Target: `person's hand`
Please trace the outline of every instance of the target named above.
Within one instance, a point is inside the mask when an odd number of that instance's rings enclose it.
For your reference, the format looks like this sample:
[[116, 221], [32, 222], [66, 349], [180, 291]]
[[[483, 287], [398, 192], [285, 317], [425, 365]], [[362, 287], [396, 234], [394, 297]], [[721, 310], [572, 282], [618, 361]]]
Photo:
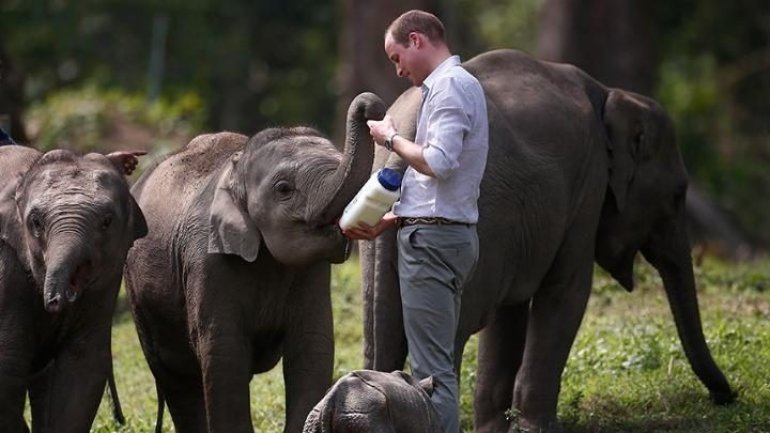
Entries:
[[117, 151], [109, 154], [105, 155], [114, 165], [126, 175], [132, 174], [138, 165], [138, 156], [146, 155], [147, 151]]
[[397, 217], [389, 211], [374, 227], [362, 222], [359, 226], [343, 230], [343, 234], [347, 237], [354, 240], [373, 240], [389, 228], [396, 225]]
[[378, 145], [384, 145], [384, 141], [393, 134], [397, 132], [395, 125], [390, 115], [386, 115], [381, 121], [369, 120], [366, 122], [370, 129], [370, 133], [375, 141]]

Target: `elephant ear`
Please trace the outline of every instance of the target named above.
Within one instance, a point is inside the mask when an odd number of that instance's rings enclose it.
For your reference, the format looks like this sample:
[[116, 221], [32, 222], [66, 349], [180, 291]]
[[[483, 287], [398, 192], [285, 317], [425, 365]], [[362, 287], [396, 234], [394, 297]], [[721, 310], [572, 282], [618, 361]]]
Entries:
[[140, 207], [130, 192], [128, 197], [130, 210], [130, 226], [132, 230], [132, 241], [146, 236], [148, 232], [147, 222]]
[[436, 380], [434, 380], [433, 376], [429, 376], [423, 379], [418, 381], [416, 378], [401, 370], [395, 370], [391, 374], [401, 377], [405, 381], [412, 386], [419, 388], [426, 392], [431, 397], [437, 384]]
[[11, 177], [4, 185], [0, 185], [0, 241], [5, 242], [20, 254], [25, 250], [22, 248], [23, 234], [21, 220], [18, 213], [15, 199], [17, 186], [21, 180], [21, 173]]
[[237, 153], [233, 158], [230, 165], [221, 175], [216, 186], [210, 210], [210, 219], [208, 252], [215, 254], [235, 254], [250, 262], [256, 261], [261, 241], [261, 235], [256, 227], [250, 219], [244, 203], [233, 195], [233, 187], [235, 168], [241, 153]]
[[31, 167], [43, 154], [38, 151], [29, 147], [9, 145], [11, 146], [4, 146], [0, 152], [0, 240], [15, 250], [18, 259], [23, 263], [25, 267], [29, 267], [24, 236], [24, 228], [17, 204], [17, 197], [24, 177]]
[[131, 242], [147, 235], [148, 229], [145, 217], [140, 207], [130, 192], [130, 188], [123, 175], [126, 175], [124, 168], [123, 161], [135, 154], [131, 152], [124, 152], [120, 151], [105, 155], [98, 153], [90, 153], [82, 157], [86, 160], [93, 161], [104, 164], [109, 164], [110, 167], [115, 169], [120, 175], [120, 181], [125, 183], [128, 203], [128, 209], [129, 213], [128, 220], [128, 228], [131, 232]]
[[436, 386], [436, 382], [433, 377], [434, 376], [429, 376], [419, 381], [419, 385], [421, 389], [423, 389], [429, 396], [433, 396], [432, 395]]
[[610, 158], [610, 166], [609, 185], [615, 200], [618, 210], [622, 211], [625, 206], [629, 187], [633, 179], [637, 162], [645, 146], [645, 114], [648, 110], [643, 101], [631, 93], [616, 89], [612, 89], [609, 93], [604, 109], [603, 117], [609, 140], [608, 147]]

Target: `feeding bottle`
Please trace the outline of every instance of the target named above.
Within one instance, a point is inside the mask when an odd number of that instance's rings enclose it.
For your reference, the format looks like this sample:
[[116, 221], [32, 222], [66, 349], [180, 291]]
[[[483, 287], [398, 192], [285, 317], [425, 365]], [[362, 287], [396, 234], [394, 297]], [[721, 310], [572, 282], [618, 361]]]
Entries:
[[339, 224], [342, 229], [349, 229], [357, 226], [362, 222], [372, 226], [376, 225], [380, 220], [391, 208], [393, 204], [399, 198], [401, 181], [401, 174], [397, 171], [387, 168], [383, 168], [374, 173], [343, 211]]

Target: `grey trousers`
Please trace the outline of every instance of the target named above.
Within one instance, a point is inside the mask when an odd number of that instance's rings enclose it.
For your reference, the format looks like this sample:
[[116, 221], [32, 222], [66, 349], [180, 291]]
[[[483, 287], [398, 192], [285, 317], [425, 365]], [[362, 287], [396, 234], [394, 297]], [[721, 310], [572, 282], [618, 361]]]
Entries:
[[432, 400], [441, 420], [444, 433], [459, 433], [459, 390], [457, 377], [454, 367], [454, 351], [455, 335], [459, 320], [462, 289], [474, 271], [478, 260], [478, 238], [475, 225], [414, 225], [400, 228], [398, 235], [398, 264], [404, 323], [412, 372], [416, 378], [421, 379], [432, 375], [438, 383], [432, 396]]

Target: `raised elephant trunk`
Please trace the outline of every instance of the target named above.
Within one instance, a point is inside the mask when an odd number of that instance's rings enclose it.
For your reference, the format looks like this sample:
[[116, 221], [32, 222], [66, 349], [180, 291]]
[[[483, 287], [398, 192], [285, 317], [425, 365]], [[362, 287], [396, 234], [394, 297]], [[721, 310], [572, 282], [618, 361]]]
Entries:
[[661, 231], [656, 232], [651, 240], [642, 249], [644, 256], [658, 271], [663, 281], [670, 307], [675, 320], [677, 331], [687, 357], [694, 372], [709, 390], [711, 398], [716, 404], [728, 404], [734, 400], [735, 395], [722, 372], [716, 364], [706, 343], [701, 324], [689, 245], [686, 232], [684, 212], [681, 212], [676, 222]]
[[353, 100], [348, 111], [346, 125], [346, 138], [345, 145], [339, 166], [332, 176], [328, 179], [320, 190], [321, 197], [319, 201], [321, 205], [310, 219], [320, 224], [326, 224], [333, 223], [341, 214], [344, 208], [352, 199], [369, 177], [373, 159], [374, 146], [366, 120], [379, 120], [385, 115], [385, 105], [379, 97], [372, 93], [361, 93]]
[[93, 264], [85, 241], [77, 236], [61, 236], [49, 242], [46, 257], [46, 272], [43, 295], [45, 309], [51, 313], [58, 313], [68, 304], [75, 302], [81, 294], [82, 289], [92, 270]]

